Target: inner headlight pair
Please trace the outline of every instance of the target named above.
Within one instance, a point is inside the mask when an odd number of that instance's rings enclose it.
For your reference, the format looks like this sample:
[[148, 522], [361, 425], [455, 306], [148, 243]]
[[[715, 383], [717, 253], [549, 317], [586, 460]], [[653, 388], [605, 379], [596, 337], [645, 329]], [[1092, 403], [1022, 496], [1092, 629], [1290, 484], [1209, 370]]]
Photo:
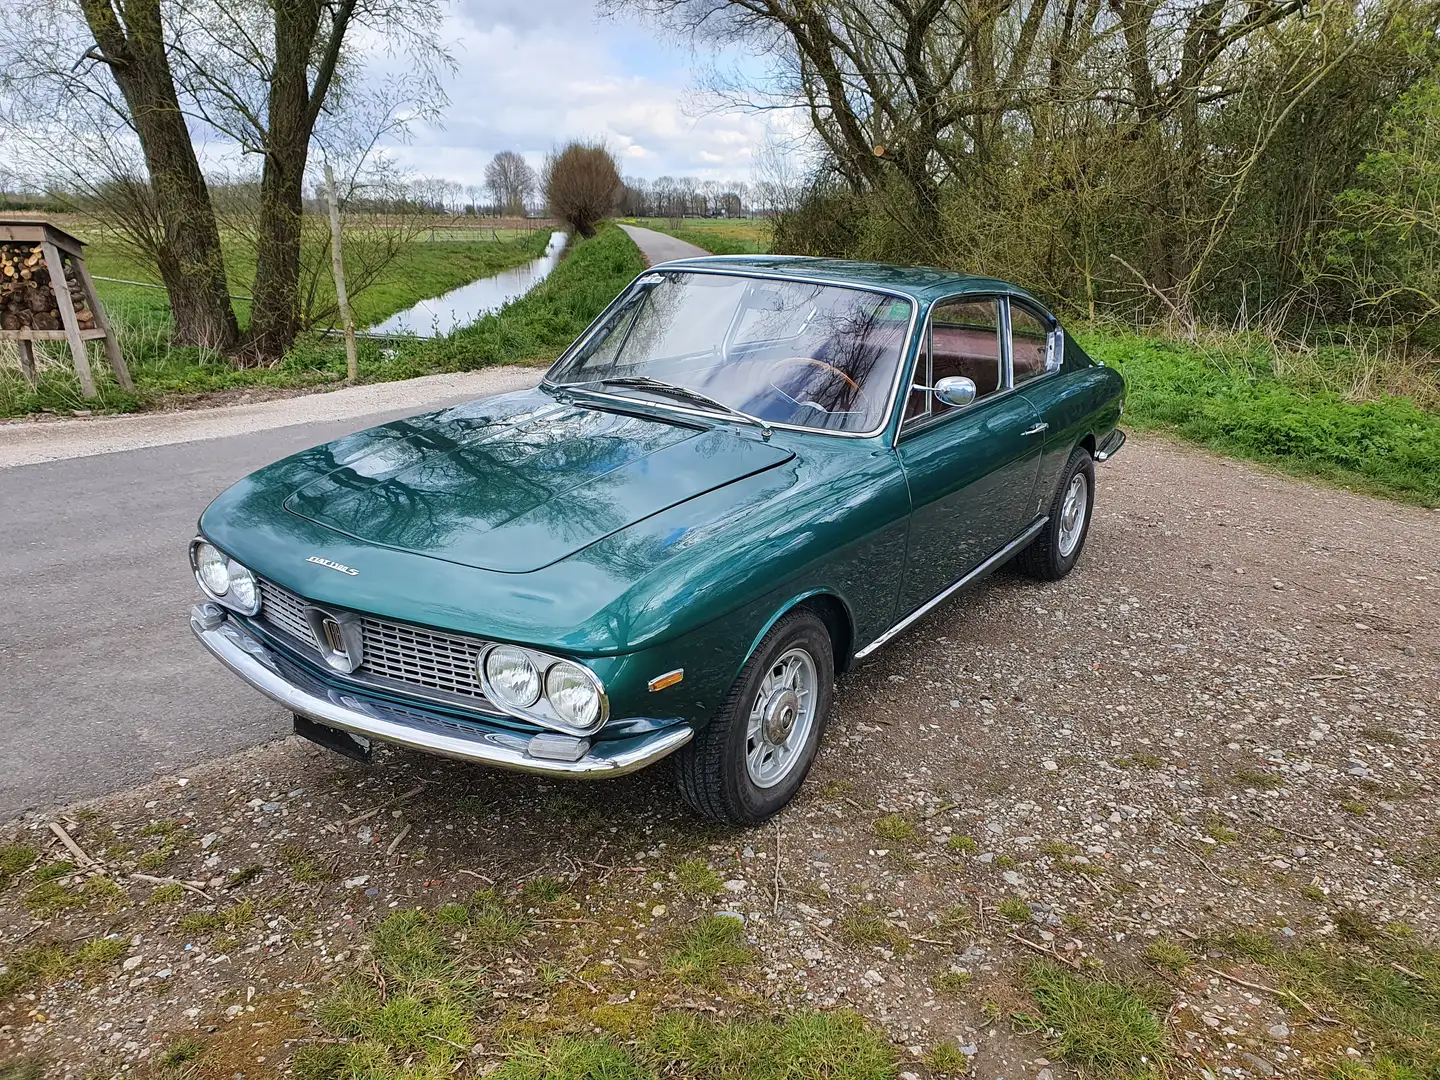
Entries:
[[260, 600], [257, 581], [251, 571], [206, 541], [197, 538], [191, 543], [190, 556], [197, 583], [210, 598], [243, 614], [253, 615], [259, 612]]
[[545, 725], [583, 734], [593, 731], [604, 722], [605, 698], [597, 679], [583, 666], [531, 650], [509, 645], [495, 645], [486, 650], [479, 661], [482, 684], [488, 696], [497, 704], [523, 717]]

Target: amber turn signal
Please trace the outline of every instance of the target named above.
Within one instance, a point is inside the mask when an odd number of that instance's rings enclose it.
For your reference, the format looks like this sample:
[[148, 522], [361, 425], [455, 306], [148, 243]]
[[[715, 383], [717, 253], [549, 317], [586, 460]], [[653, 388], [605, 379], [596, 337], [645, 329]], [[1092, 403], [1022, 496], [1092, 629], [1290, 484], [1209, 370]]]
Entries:
[[684, 676], [684, 669], [676, 669], [651, 679], [648, 686], [650, 692], [656, 692], [677, 684], [681, 682]]

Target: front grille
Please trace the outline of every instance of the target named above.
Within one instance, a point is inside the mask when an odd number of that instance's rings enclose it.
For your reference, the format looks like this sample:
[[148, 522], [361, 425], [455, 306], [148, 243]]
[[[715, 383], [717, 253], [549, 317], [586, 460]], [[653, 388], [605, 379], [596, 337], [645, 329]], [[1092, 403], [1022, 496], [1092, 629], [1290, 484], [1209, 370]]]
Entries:
[[362, 622], [364, 656], [361, 668], [373, 675], [471, 697], [483, 698], [476, 663], [484, 642], [364, 616]]
[[313, 648], [317, 645], [312, 630], [305, 613], [307, 603], [296, 595], [262, 578], [258, 580], [261, 601], [260, 617]]
[[[475, 664], [486, 642], [362, 614], [363, 660], [356, 672], [480, 702], [485, 700]], [[310, 648], [318, 647], [306, 613], [309, 602], [268, 580], [259, 579], [262, 604], [259, 617]]]

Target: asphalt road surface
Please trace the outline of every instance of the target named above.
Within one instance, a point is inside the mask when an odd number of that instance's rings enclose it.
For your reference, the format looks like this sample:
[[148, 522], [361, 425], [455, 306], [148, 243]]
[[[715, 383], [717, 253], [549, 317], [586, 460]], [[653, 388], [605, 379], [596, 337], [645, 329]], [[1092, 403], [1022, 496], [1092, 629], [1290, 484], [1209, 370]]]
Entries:
[[660, 232], [636, 226], [622, 224], [620, 226], [631, 238], [651, 265], [667, 261], [707, 255], [709, 252], [697, 246]]
[[292, 452], [387, 420], [531, 385], [540, 379], [540, 370], [508, 368], [457, 376], [444, 376], [227, 408], [90, 421], [0, 425], [0, 821], [26, 808], [43, 808], [114, 791], [289, 732], [289, 715], [225, 671], [190, 637], [188, 609], [198, 597], [185, 552], [199, 514], [213, 497], [242, 475]]

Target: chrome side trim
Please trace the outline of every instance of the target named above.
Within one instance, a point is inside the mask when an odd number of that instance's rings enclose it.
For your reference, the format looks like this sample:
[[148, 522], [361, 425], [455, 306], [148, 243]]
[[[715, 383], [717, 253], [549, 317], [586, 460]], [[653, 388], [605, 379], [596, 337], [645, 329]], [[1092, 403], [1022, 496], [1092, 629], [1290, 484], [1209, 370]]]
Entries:
[[1122, 429], [1116, 427], [1101, 446], [1097, 448], [1094, 459], [1097, 463], [1106, 461], [1122, 448], [1126, 440], [1126, 436]]
[[[686, 724], [635, 737], [594, 743], [574, 760], [536, 757], [528, 751], [535, 736], [460, 722], [422, 711], [365, 699], [328, 686], [294, 666], [285, 663], [262, 642], [228, 619], [214, 626], [211, 605], [200, 605], [192, 614], [191, 631], [212, 655], [246, 682], [287, 709], [320, 724], [364, 737], [450, 758], [509, 770], [563, 778], [608, 778], [621, 776], [649, 765], [689, 742], [695, 732]], [[556, 749], [543, 741], [537, 749]]]
[[1044, 528], [1048, 521], [1048, 516], [1042, 516], [1035, 521], [1022, 533], [959, 579], [890, 628], [874, 641], [855, 654], [855, 659], [863, 659], [888, 642], [957, 592], [1000, 565], [1020, 550]]

